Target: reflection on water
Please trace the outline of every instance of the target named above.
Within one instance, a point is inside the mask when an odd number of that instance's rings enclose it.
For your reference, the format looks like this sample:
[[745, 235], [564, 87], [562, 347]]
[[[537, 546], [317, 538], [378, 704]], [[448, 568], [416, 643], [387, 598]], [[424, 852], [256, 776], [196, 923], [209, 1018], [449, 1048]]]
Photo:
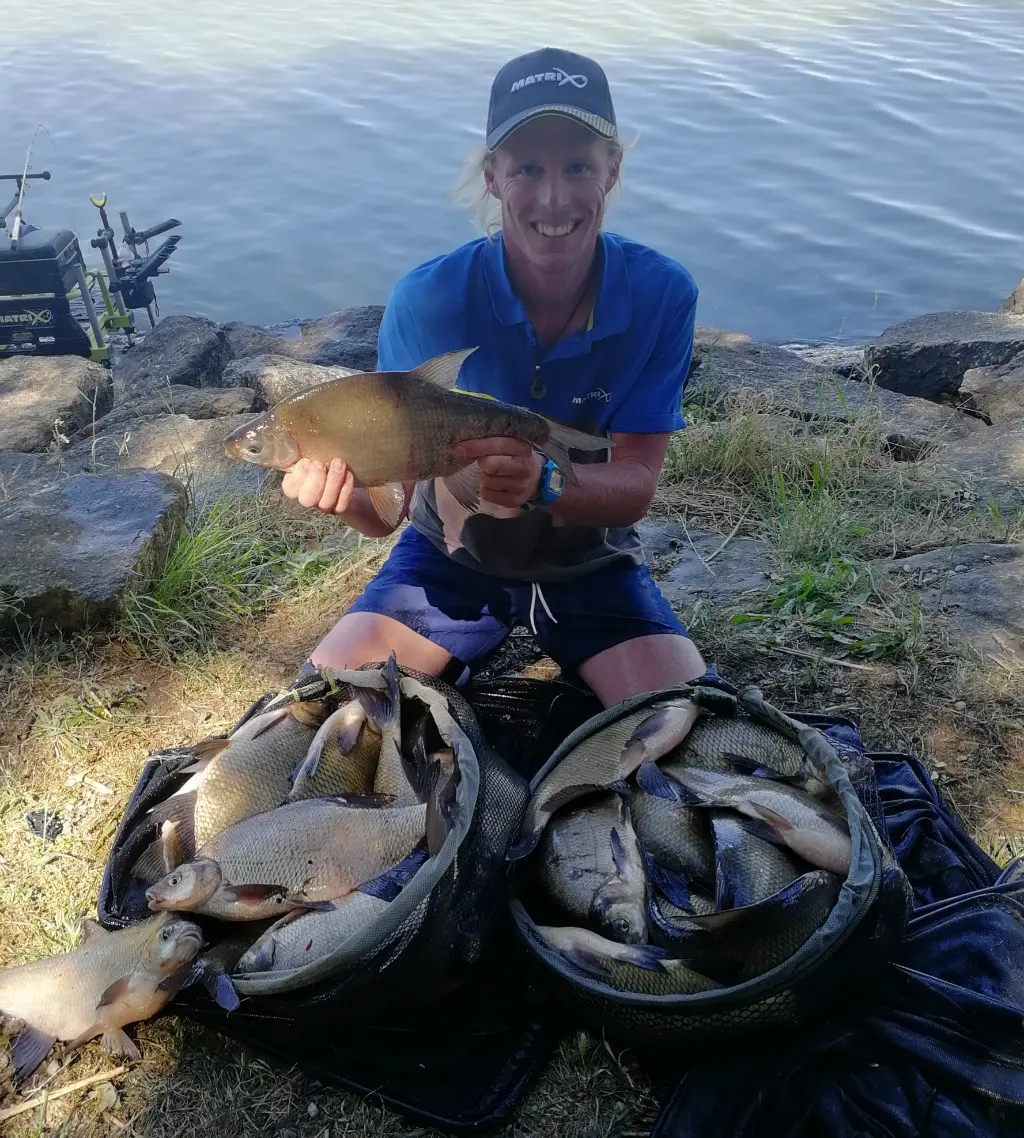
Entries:
[[44, 122], [33, 165], [52, 169], [55, 180], [30, 190], [29, 214], [37, 223], [69, 221], [88, 239], [96, 225], [87, 194], [102, 189], [141, 226], [172, 214], [183, 220], [183, 241], [159, 287], [164, 309], [267, 322], [385, 299], [396, 276], [474, 234], [449, 195], [462, 155], [481, 135], [490, 77], [509, 55], [549, 42], [595, 54], [610, 74], [623, 127], [638, 134], [609, 225], [683, 260], [702, 288], [699, 318], [768, 339], [855, 342], [917, 311], [996, 306], [1024, 272], [1024, 150], [1019, 126], [1024, 105], [1024, 4], [1017, 2], [690, 2], [585, 4], [578, 0], [536, 0], [483, 8], [473, 0], [305, 5], [184, 0], [124, 20], [124, 6], [105, 0], [58, 0], [27, 6], [0, 0], [0, 24], [19, 33], [0, 42], [0, 167], [18, 169], [34, 124]]

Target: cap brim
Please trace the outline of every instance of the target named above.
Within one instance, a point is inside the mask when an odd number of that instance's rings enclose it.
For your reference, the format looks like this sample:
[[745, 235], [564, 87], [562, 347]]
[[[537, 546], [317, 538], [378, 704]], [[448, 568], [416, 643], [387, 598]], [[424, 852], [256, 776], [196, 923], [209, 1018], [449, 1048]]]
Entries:
[[563, 104], [551, 104], [531, 108], [507, 119], [487, 135], [486, 147], [489, 152], [493, 152], [512, 132], [532, 119], [547, 115], [554, 115], [569, 118], [582, 124], [599, 136], [610, 140], [617, 136], [617, 129], [614, 123], [600, 116]]

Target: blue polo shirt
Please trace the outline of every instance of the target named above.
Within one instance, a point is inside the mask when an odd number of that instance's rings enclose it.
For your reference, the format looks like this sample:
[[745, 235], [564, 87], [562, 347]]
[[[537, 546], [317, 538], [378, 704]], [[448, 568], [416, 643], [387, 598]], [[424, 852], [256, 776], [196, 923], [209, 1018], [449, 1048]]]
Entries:
[[[462, 367], [457, 388], [491, 396], [592, 433], [667, 433], [684, 427], [680, 399], [691, 359], [698, 289], [685, 267], [648, 247], [610, 233], [599, 234], [602, 269], [598, 298], [585, 328], [544, 350], [507, 275], [502, 237], [477, 239], [419, 266], [398, 281], [389, 300], [379, 334], [378, 354], [380, 370], [409, 370], [442, 353], [478, 346]], [[511, 579], [544, 581], [572, 579], [616, 560], [644, 561], [634, 527], [602, 528], [557, 524], [546, 510], [528, 510], [518, 519], [496, 518], [483, 513], [453, 519], [454, 505], [446, 496], [439, 514], [435, 484], [419, 484], [411, 510], [411, 522], [439, 548], [469, 567]]]

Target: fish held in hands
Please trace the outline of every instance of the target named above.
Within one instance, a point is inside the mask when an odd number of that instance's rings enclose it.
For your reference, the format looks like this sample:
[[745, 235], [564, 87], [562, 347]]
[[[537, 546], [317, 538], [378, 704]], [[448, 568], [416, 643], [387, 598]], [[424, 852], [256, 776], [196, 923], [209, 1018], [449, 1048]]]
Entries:
[[[397, 526], [405, 500], [402, 484], [442, 477], [454, 496], [469, 510], [478, 505], [477, 463], [468, 463], [456, 453], [460, 443], [487, 437], [512, 437], [526, 441], [550, 458], [570, 482], [577, 482], [569, 450], [608, 451], [612, 440], [566, 427], [528, 410], [455, 390], [461, 364], [476, 348], [441, 354], [410, 371], [366, 372], [328, 380], [287, 398], [229, 435], [224, 444], [229, 457], [261, 466], [285, 470], [304, 457], [329, 465], [334, 458], [344, 461], [358, 485], [368, 487], [373, 505], [385, 523]], [[310, 378], [316, 375], [315, 365], [310, 365]]]

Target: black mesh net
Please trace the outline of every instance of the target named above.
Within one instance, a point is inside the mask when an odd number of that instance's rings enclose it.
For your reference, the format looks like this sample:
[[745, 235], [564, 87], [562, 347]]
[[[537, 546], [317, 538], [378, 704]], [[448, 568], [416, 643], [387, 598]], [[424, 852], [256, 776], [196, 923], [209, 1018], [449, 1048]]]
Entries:
[[[470, 705], [457, 690], [433, 678], [398, 669], [445, 695], [453, 716], [472, 745], [481, 776], [472, 821], [450, 867], [397, 930], [360, 963], [338, 975], [286, 993], [247, 997], [235, 1012], [222, 1011], [199, 984], [181, 992], [171, 1008], [260, 1049], [296, 1062], [315, 1076], [358, 1089], [372, 1089], [396, 1109], [449, 1126], [476, 1125], [497, 1119], [510, 1107], [548, 1051], [548, 1034], [540, 1023], [537, 1004], [521, 971], [513, 967], [514, 936], [503, 891], [505, 850], [517, 830], [527, 798], [527, 783], [487, 741]], [[131, 875], [132, 864], [157, 833], [146, 812], [182, 784], [181, 769], [196, 757], [185, 747], [157, 753], [147, 762], [114, 841], [101, 885], [98, 919], [109, 927], [123, 926], [149, 916], [142, 887]], [[323, 698], [326, 682], [316, 675], [297, 683], [293, 693], [302, 700]], [[268, 694], [250, 708], [243, 720], [261, 711], [276, 695]], [[224, 932], [215, 922], [202, 921], [212, 941]]]
[[[789, 961], [762, 977], [735, 987], [688, 995], [652, 996], [622, 992], [585, 971], [550, 946], [536, 930], [539, 923], [567, 924], [566, 920], [553, 921], [527, 863], [516, 863], [511, 872], [512, 912], [532, 966], [548, 982], [562, 1005], [592, 1029], [643, 1053], [674, 1052], [711, 1043], [725, 1043], [741, 1035], [820, 1016], [840, 1002], [856, 999], [858, 991], [866, 991], [876, 967], [889, 957], [903, 935], [912, 902], [908, 884], [894, 858], [882, 816], [872, 766], [850, 721], [813, 714], [785, 716], [754, 692], [739, 693], [724, 682], [703, 695], [711, 714], [752, 716], [765, 725], [784, 731], [786, 722], [813, 726], [827, 739], [849, 789], [863, 808], [850, 815], [851, 829], [859, 829], [866, 850], [874, 860], [874, 872], [854, 888], [845, 927], [834, 928], [819, 950], [791, 969]], [[615, 717], [630, 713], [645, 701], [630, 701], [614, 711]], [[603, 714], [582, 729], [584, 733], [604, 727], [609, 719]], [[544, 775], [543, 769], [531, 782], [532, 791]], [[694, 689], [679, 688], [674, 693], [694, 695]]]

